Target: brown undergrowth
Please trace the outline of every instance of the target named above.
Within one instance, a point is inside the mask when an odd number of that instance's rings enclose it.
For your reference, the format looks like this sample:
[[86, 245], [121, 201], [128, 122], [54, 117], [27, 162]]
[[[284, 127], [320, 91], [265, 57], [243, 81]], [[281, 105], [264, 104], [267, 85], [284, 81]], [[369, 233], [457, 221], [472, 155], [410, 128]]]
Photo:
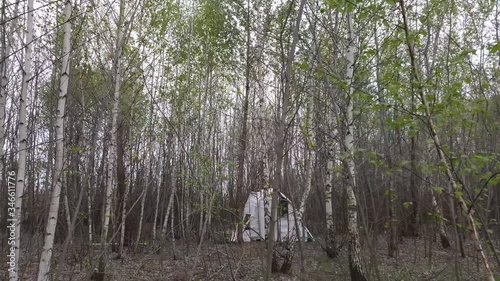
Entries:
[[[107, 269], [107, 280], [119, 281], [134, 280], [154, 281], [167, 280], [179, 281], [184, 280], [263, 280], [265, 244], [261, 242], [245, 243], [241, 246], [236, 244], [217, 244], [208, 242], [201, 248], [201, 254], [197, 257], [196, 248], [191, 246], [189, 252], [185, 245], [178, 245], [176, 259], [172, 255], [169, 248], [164, 249], [160, 255], [149, 246], [145, 246], [136, 254], [126, 253], [123, 259], [116, 259], [116, 255], [111, 254]], [[401, 240], [398, 246], [399, 251], [396, 258], [388, 258], [387, 253], [387, 245], [384, 238], [380, 238], [376, 243], [375, 259], [370, 257], [367, 245], [363, 245], [363, 252], [370, 280], [439, 280], [448, 281], [457, 279], [455, 270], [457, 264], [461, 280], [483, 280], [483, 273], [479, 258], [472, 244], [466, 241], [466, 257], [462, 258], [453, 248], [447, 249], [441, 248], [438, 242], [433, 242], [430, 252], [430, 242], [421, 238]], [[349, 280], [349, 276], [346, 249], [341, 249], [337, 258], [333, 259], [328, 258], [317, 242], [305, 243], [305, 262], [306, 276], [304, 280]], [[85, 280], [96, 265], [90, 265], [88, 257], [80, 258], [74, 257], [59, 265], [57, 280]], [[300, 280], [299, 255], [297, 251], [290, 275], [275, 275], [273, 280]], [[20, 265], [24, 270], [23, 280], [34, 280], [36, 273], [36, 257], [32, 256], [28, 264]], [[4, 273], [5, 263], [2, 256], [1, 266]], [[195, 268], [195, 259], [199, 259]], [[498, 275], [498, 268], [494, 267]], [[373, 261], [377, 264], [376, 270]]]

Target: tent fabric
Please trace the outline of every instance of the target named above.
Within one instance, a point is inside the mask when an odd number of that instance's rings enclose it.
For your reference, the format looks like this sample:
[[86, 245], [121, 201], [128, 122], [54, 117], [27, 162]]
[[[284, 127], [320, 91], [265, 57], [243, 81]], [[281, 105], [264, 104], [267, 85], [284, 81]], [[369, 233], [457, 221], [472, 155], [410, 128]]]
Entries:
[[[266, 235], [264, 211], [264, 206], [266, 201], [271, 207], [271, 191], [262, 190], [257, 192], [251, 192], [248, 197], [243, 210], [243, 221], [244, 225], [243, 234], [243, 242], [257, 241], [261, 241], [265, 240]], [[278, 211], [277, 227], [275, 227], [275, 236], [278, 241], [298, 241], [295, 227], [295, 222], [294, 209], [289, 199], [284, 194], [280, 192]], [[303, 225], [301, 221], [297, 221], [300, 239], [307, 241], [312, 241], [313, 237], [307, 228]], [[231, 241], [237, 241], [237, 229], [235, 229], [231, 236]]]

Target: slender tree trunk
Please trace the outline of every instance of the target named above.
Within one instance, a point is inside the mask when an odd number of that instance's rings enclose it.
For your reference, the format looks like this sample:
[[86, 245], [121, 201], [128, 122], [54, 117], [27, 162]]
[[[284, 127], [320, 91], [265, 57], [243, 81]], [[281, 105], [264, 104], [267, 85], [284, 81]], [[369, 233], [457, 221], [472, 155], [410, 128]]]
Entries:
[[[69, 205], [68, 194], [68, 180], [65, 180], [63, 176], [60, 180], [61, 181], [62, 191], [64, 203], [64, 210], [65, 218], [68, 229], [70, 228], [71, 222], [71, 217]], [[56, 162], [57, 160], [57, 147], [56, 149]], [[64, 153], [62, 162], [64, 163]], [[56, 178], [57, 176], [57, 170], [56, 172]]]
[[15, 255], [16, 259], [14, 271], [9, 271], [9, 280], [13, 281], [17, 281], [19, 278], [20, 243], [22, 214], [22, 201], [24, 196], [25, 186], [26, 155], [27, 143], [27, 117], [26, 106], [28, 89], [32, 71], [33, 30], [34, 32], [33, 20], [34, 0], [28, 0], [27, 5], [28, 12], [27, 15], [27, 22], [25, 43], [24, 47], [25, 51], [25, 59], [23, 69], [23, 74], [19, 107], [19, 125], [18, 148], [19, 154], [16, 186], [15, 215], [14, 221], [15, 225]]
[[93, 197], [92, 196], [92, 189], [95, 185], [99, 183], [97, 178], [93, 177], [95, 165], [95, 158], [97, 142], [97, 138], [98, 128], [97, 126], [99, 115], [96, 114], [94, 120], [94, 127], [91, 134], [91, 147], [90, 151], [87, 156], [86, 177], [87, 190], [88, 226], [88, 231], [89, 245], [92, 246], [93, 242], [93, 222], [92, 201]]
[[[239, 141], [238, 166], [237, 181], [236, 200], [235, 209], [239, 210], [243, 200], [244, 181], [245, 175], [245, 161], [247, 142], [247, 126], [249, 102], [250, 84], [250, 69], [251, 67], [250, 58], [250, 2], [251, 1], [247, 0], [247, 13], [246, 17], [247, 22], [246, 29], [246, 58], [245, 81], [245, 91], [243, 103], [242, 108], [242, 118], [241, 131]], [[237, 223], [237, 233], [238, 243], [243, 243], [243, 227], [242, 223]], [[243, 221], [244, 217], [240, 219]]]
[[106, 258], [108, 234], [111, 215], [114, 186], [115, 168], [116, 164], [117, 142], [118, 119], [119, 109], [119, 104], [121, 88], [122, 71], [121, 60], [124, 41], [123, 19], [125, 11], [125, 0], [120, 0], [119, 17], [117, 25], [117, 36], [115, 44], [114, 65], [114, 74], [114, 87], [113, 104], [111, 128], [111, 138], [109, 148], [109, 154], [107, 172], [107, 179], [105, 197], [104, 219], [101, 234], [101, 245], [103, 253], [99, 259], [98, 271], [96, 281], [103, 281], [105, 274]]
[[[124, 192], [122, 200], [121, 220], [120, 218], [121, 222], [119, 226], [120, 232], [120, 237], [118, 253], [118, 258], [122, 258], [125, 244], [126, 225], [127, 211], [127, 203], [130, 190], [132, 183], [132, 177], [129, 184], [123, 182], [124, 186]], [[133, 175], [133, 170], [132, 168], [130, 175]], [[139, 226], [139, 232], [141, 229], [142, 225]], [[141, 214], [141, 220], [143, 216], [143, 211]], [[145, 193], [143, 196], [145, 197]], [[148, 175], [148, 173], [145, 174]], [[141, 222], [142, 224], [142, 219]]]
[[[173, 210], [171, 213], [171, 218], [170, 231], [171, 231], [170, 235], [172, 246], [172, 256], [175, 261], [177, 259], [176, 254], [175, 232], [175, 228], [174, 230], [175, 224], [175, 213]], [[173, 181], [172, 179], [173, 185], [173, 186], [171, 198], [174, 196], [175, 196], [175, 187], [174, 187], [176, 184], [176, 177], [174, 177]]]
[[[4, 170], [5, 166], [4, 146], [5, 142], [6, 114], [6, 105], [8, 78], [9, 58], [11, 50], [11, 45], [14, 41], [14, 32], [17, 24], [18, 10], [19, 2], [16, 2], [14, 8], [13, 17], [8, 31], [7, 27], [6, 14], [7, 0], [2, 1], [1, 15], [2, 27], [1, 25], [0, 39], [1, 43], [0, 56], [1, 61], [0, 64], [0, 170], [3, 174], [0, 180], [0, 184], [4, 184], [5, 180], [5, 174]], [[0, 203], [3, 206], [4, 199], [6, 203], [6, 198], [1, 200]], [[4, 216], [1, 220], [5, 221]], [[7, 217], [7, 213], [5, 213], [5, 218]], [[0, 213], [3, 214], [3, 209]], [[1, 225], [4, 226], [3, 222]]]
[[295, 51], [298, 40], [298, 36], [302, 15], [306, 0], [301, 0], [299, 8], [298, 8], [296, 21], [294, 27], [292, 41], [287, 57], [286, 65], [281, 77], [284, 90], [282, 94], [281, 110], [278, 113], [278, 127], [276, 131], [275, 150], [276, 164], [274, 174], [271, 207], [271, 212], [270, 235], [268, 240], [267, 253], [267, 263], [265, 279], [267, 281], [271, 279], [271, 272], [277, 270], [277, 268], [273, 269], [273, 264], [277, 264], [272, 260], [275, 260], [274, 249], [274, 244], [276, 227], [278, 199], [279, 193], [281, 189], [283, 174], [282, 175], [284, 153], [285, 135], [287, 120], [287, 116], [289, 109], [289, 102], [292, 73], [292, 66], [295, 56]]
[[[80, 189], [73, 216], [72, 216], [65, 240], [64, 241], [62, 249], [62, 255], [59, 256], [57, 264], [53, 271], [52, 279], [57, 280], [58, 275], [60, 267], [56, 267], [65, 261], [68, 253], [68, 247], [72, 244], [75, 226], [77, 221], [79, 218], [80, 210], [84, 195], [86, 193], [85, 186], [86, 185], [82, 185]], [[79, 157], [77, 157], [75, 167], [76, 165], [76, 172], [79, 173], [78, 166], [78, 161]], [[81, 96], [82, 106], [84, 103], [84, 95]], [[84, 145], [78, 142], [79, 147]], [[77, 134], [81, 134], [80, 130]], [[76, 182], [74, 186], [78, 185]], [[73, 175], [74, 179], [76, 177]]]
[[[175, 145], [172, 145], [171, 154], [172, 152], [171, 169], [171, 192], [168, 203], [166, 212], [165, 213], [164, 220], [161, 233], [162, 235], [162, 239], [165, 239], [167, 235], [168, 219], [172, 208], [173, 208], [175, 192], [176, 192], [177, 178], [176, 164], [176, 160]], [[179, 206], [180, 209], [183, 206]]]
[[[153, 226], [153, 231], [152, 238], [155, 244], [157, 235], [158, 220], [161, 192], [164, 183], [165, 175], [166, 177], [165, 169], [167, 157], [166, 156], [166, 146], [162, 144], [161, 148], [161, 154], [159, 162], [158, 160], [159, 166], [159, 179], [156, 188], [156, 195], [155, 208]], [[160, 71], [157, 78], [158, 82], [158, 89], [164, 85], [164, 80], [165, 74]], [[165, 58], [164, 52], [161, 52], [160, 58], [164, 62]], [[152, 112], [154, 108], [151, 101], [150, 114], [153, 119]], [[150, 128], [151, 131], [154, 128]], [[154, 77], [154, 72], [153, 75]]]
[[159, 204], [161, 195], [161, 191], [165, 178], [165, 174], [166, 158], [165, 148], [163, 146], [163, 159], [158, 162], [162, 163], [161, 168], [161, 170], [159, 180], [156, 191], [156, 197], [155, 210], [153, 226], [153, 241], [157, 242], [156, 241], [157, 231], [157, 225], [159, 209]]
[[348, 47], [346, 55], [347, 60], [346, 83], [348, 88], [346, 114], [346, 129], [344, 141], [345, 149], [347, 153], [347, 186], [346, 190], [347, 196], [348, 220], [349, 245], [348, 249], [351, 280], [356, 281], [363, 281], [367, 280], [366, 274], [364, 270], [361, 255], [361, 250], [359, 238], [358, 213], [357, 199], [355, 193], [357, 186], [355, 170], [354, 153], [354, 142], [353, 95], [353, 85], [355, 43], [355, 39], [353, 35], [353, 24], [350, 12], [346, 13], [347, 21], [347, 25]]
[[[111, 142], [110, 140], [109, 153], [107, 172], [107, 176], [105, 206], [105, 211], [102, 235], [102, 243], [106, 243], [107, 238], [108, 234], [111, 212], [112, 194], [114, 190], [114, 179], [115, 174], [116, 150], [117, 135], [116, 137], [119, 101], [121, 86], [121, 51], [117, 49], [117, 53], [115, 56], [115, 74], [114, 101], [112, 115]], [[119, 31], [119, 38], [122, 38], [123, 34], [122, 31]], [[117, 39], [120, 41], [122, 39]]]
[[[389, 212], [389, 229], [388, 254], [391, 258], [396, 256], [398, 243], [397, 240], [397, 219], [395, 215], [395, 206], [394, 200], [396, 196], [396, 192], [394, 189], [394, 180], [392, 176], [388, 174], [387, 179], [389, 186], [388, 192]], [[385, 151], [384, 151], [388, 168], [392, 170], [392, 158], [390, 148], [390, 141], [389, 132], [387, 132], [385, 124], [386, 122], [385, 93], [382, 88], [381, 81], [380, 73], [380, 69], [381, 68], [377, 67], [376, 72], [377, 86], [377, 90], [380, 96], [380, 100], [383, 106], [380, 112], [380, 121], [382, 138]], [[375, 45], [377, 50], [376, 61], [377, 65], [380, 65], [381, 61], [379, 44], [377, 32], [377, 27], [374, 31]]]
[[[14, 18], [11, 22], [9, 35], [7, 38], [7, 21], [6, 23], [7, 16], [6, 14], [7, 0], [2, 0], [1, 17], [2, 25], [0, 31], [0, 39], [1, 43], [0, 56], [1, 61], [0, 64], [0, 171], [2, 174], [0, 177], [0, 184], [2, 187], [0, 191], [3, 195], [8, 193], [7, 173], [4, 166], [6, 162], [4, 149], [5, 139], [6, 117], [6, 104], [8, 80], [7, 72], [8, 73], [9, 60], [8, 57], [10, 55], [11, 45], [13, 42], [14, 29], [17, 22], [18, 3], [17, 1], [14, 7]], [[3, 208], [0, 211], [0, 217], [1, 221], [0, 226], [4, 230], [7, 226], [6, 224], [8, 216], [8, 208]], [[0, 206], [8, 206], [7, 196], [3, 196], [0, 200]], [[8, 243], [1, 241], [2, 248]]]
[[417, 88], [416, 88], [425, 111], [425, 115], [427, 119], [427, 125], [434, 143], [440, 162], [444, 170], [449, 183], [448, 188], [448, 194], [454, 194], [462, 213], [467, 219], [470, 227], [471, 227], [477, 250], [481, 258], [484, 267], [487, 280], [491, 281], [495, 280], [486, 255], [483, 248], [477, 229], [476, 223], [474, 219], [472, 210], [468, 213], [468, 208], [466, 203], [461, 194], [461, 187], [458, 186], [453, 176], [448, 162], [441, 145], [439, 137], [436, 132], [429, 105], [423, 90], [423, 86], [420, 80], [413, 43], [410, 38], [410, 33], [408, 25], [404, 0], [399, 0], [399, 2], [402, 14], [407, 47], [410, 58], [411, 66], [411, 81], [417, 85]]
[[[61, 72], [59, 97], [57, 109], [56, 132], [56, 167], [55, 178], [53, 178], [53, 187], [44, 241], [43, 249], [40, 260], [37, 281], [51, 280], [49, 274], [53, 250], [55, 234], [57, 224], [63, 175], [64, 145], [64, 123], [66, 98], [68, 91], [70, 68], [71, 44], [71, 20], [72, 9], [70, 0], [66, 0], [64, 12], [64, 26], [63, 49], [63, 59]], [[69, 221], [68, 226], [73, 225]], [[66, 203], [67, 205], [67, 196]]]
[[[445, 248], [449, 248], [450, 246], [450, 242], [448, 237], [446, 233], [444, 222], [444, 217], [441, 209], [438, 203], [437, 199], [437, 195], [433, 188], [430, 188], [431, 199], [432, 209], [433, 207], [433, 212], [437, 214], [438, 218], [436, 219], [437, 229], [439, 234], [441, 245]], [[430, 154], [433, 145], [430, 142], [428, 145], [426, 158], [430, 160]], [[426, 182], [430, 182], [430, 180], [428, 176], [426, 178]], [[434, 240], [434, 237], [431, 239]]]
[[108, 233], [111, 214], [112, 196], [114, 189], [114, 178], [115, 174], [114, 171], [116, 156], [116, 139], [117, 121], [119, 101], [120, 91], [121, 68], [120, 63], [120, 59], [118, 59], [115, 73], [115, 77], [114, 104], [112, 114], [112, 120], [111, 139], [109, 147], [109, 154], [107, 172], [107, 176], [105, 206], [105, 211], [103, 227], [102, 236], [102, 243], [106, 243]]
[[[499, 34], [500, 26], [500, 22], [499, 17], [500, 13], [499, 8], [499, 3], [497, 0], [495, 3], [495, 37], [498, 43], [499, 40], [500, 42], [500, 32]], [[500, 52], [496, 52], [498, 53], [498, 66], [500, 66]]]
[[[0, 172], [4, 173], [3, 172], [4, 162], [4, 151], [3, 147], [5, 142], [5, 106], [7, 90], [8, 80], [7, 74], [8, 64], [8, 59], [7, 57], [10, 52], [10, 44], [7, 44], [7, 40], [6, 36], [7, 32], [6, 23], [6, 9], [7, 1], [3, 0], [1, 9], [0, 14], [0, 21], [2, 22], [0, 36], [0, 61], [1, 59], [0, 66]], [[3, 184], [3, 174], [1, 179], [0, 177], [0, 184], [4, 185]], [[1, 219], [4, 220], [3, 215], [3, 209], [0, 215], [2, 215]], [[3, 201], [0, 201], [3, 207]], [[1, 190], [2, 192], [5, 190]]]
[[[335, 147], [332, 140], [328, 140], [327, 166], [326, 171], [325, 194], [325, 200], [326, 222], [326, 245], [325, 250], [328, 257], [333, 258], [337, 257], [338, 253], [337, 248], [335, 241], [335, 228], [334, 223], [333, 204], [332, 200], [333, 192], [333, 185], [334, 163], [334, 159]], [[332, 134], [336, 135], [336, 131]]]
[[262, 172], [262, 180], [261, 182], [264, 195], [263, 203], [264, 205], [264, 238], [267, 242], [269, 235], [269, 230], [271, 218], [271, 214], [270, 201], [271, 195], [269, 185], [269, 180], [268, 157], [266, 139], [265, 125], [264, 127], [265, 119], [264, 92], [262, 89], [261, 93], [261, 97], [259, 99], [259, 111], [260, 117], [259, 124], [259, 128], [261, 136], [260, 148], [261, 152], [261, 159], [260, 163]]
[[[153, 160], [153, 153], [150, 153], [149, 158], [149, 164], [147, 160], [145, 164], [146, 166], [146, 170], [145, 175], [147, 175], [144, 185], [144, 188], [142, 193], [141, 194], [140, 213], [139, 220], [139, 224], [137, 232], [137, 235], [134, 246], [134, 252], [136, 252], [141, 238], [143, 224], [144, 218], [144, 212], [147, 195], [148, 188], [149, 188], [151, 164]], [[151, 143], [149, 143], [149, 147], [151, 147]], [[151, 117], [152, 119], [152, 114]]]
[[[264, 194], [264, 239], [267, 241], [269, 233], [269, 225], [271, 214], [270, 210], [269, 189], [269, 170], [267, 164], [267, 142], [266, 144], [267, 133], [265, 129], [265, 121], [266, 117], [265, 106], [265, 101], [266, 97], [265, 92], [265, 87], [261, 82], [263, 79], [264, 75], [262, 67], [263, 63], [263, 53], [267, 40], [271, 17], [269, 13], [266, 13], [262, 27], [262, 31], [257, 33], [258, 38], [257, 43], [257, 49], [255, 57], [256, 69], [256, 80], [258, 83], [257, 89], [258, 93], [258, 124], [257, 133], [260, 137], [259, 145], [260, 147], [260, 153], [259, 154], [260, 158], [261, 180], [259, 183], [262, 187]], [[265, 11], [269, 11], [271, 2], [267, 2], [267, 6], [264, 7]]]
[[410, 140], [411, 145], [410, 148], [410, 163], [411, 171], [409, 187], [410, 191], [411, 200], [409, 222], [409, 236], [414, 237], [419, 237], [418, 228], [418, 195], [417, 174], [418, 171], [417, 168], [417, 136], [412, 136]]
[[[86, 173], [84, 179], [84, 183], [87, 187], [87, 210], [89, 249], [91, 249], [89, 252], [90, 257], [89, 260], [92, 261], [93, 237], [93, 223], [92, 200], [92, 189], [97, 181], [95, 179], [92, 175], [94, 174], [95, 158], [96, 147], [97, 137], [97, 125], [92, 130], [90, 142], [89, 143], [91, 146], [90, 150], [86, 157], [87, 157], [86, 169]], [[82, 107], [85, 111], [85, 101], [82, 97]], [[98, 120], [98, 115], [96, 115], [94, 119], [94, 124], [97, 124]]]
[[[310, 119], [313, 109], [312, 97], [308, 97], [306, 113], [304, 124], [304, 143], [306, 147], [305, 182], [304, 190], [299, 203], [298, 211], [294, 209], [293, 216], [294, 214], [294, 224], [288, 235], [289, 239], [287, 245], [287, 249], [284, 254], [284, 261], [280, 270], [283, 273], [289, 273], [292, 265], [296, 242], [301, 243], [306, 238], [305, 229], [303, 222], [303, 215], [305, 211], [305, 206], [310, 193], [312, 184], [311, 184], [313, 168], [312, 164], [315, 156], [314, 139], [313, 130], [310, 129]], [[300, 224], [300, 229], [298, 226]]]
[[[200, 200], [199, 205], [200, 209], [199, 214], [198, 233], [198, 238], [199, 238], [202, 232], [203, 228], [204, 215], [205, 211], [204, 209], [205, 199], [205, 192], [202, 188], [200, 191], [199, 189], [199, 194]], [[201, 183], [202, 185], [204, 184], [202, 183]]]
[[[115, 222], [112, 226], [114, 227], [115, 231], [120, 233], [118, 244], [118, 251], [120, 258], [123, 247], [121, 238], [125, 236], [125, 228], [127, 208], [128, 186], [129, 186], [126, 181], [125, 152], [127, 140], [129, 132], [129, 120], [126, 120], [119, 110], [118, 113], [118, 125], [116, 133], [116, 156], [115, 160], [116, 168], [116, 180], [117, 178], [116, 187], [117, 190], [116, 195], [116, 204], [114, 212]], [[131, 119], [133, 121], [133, 115]]]
[[[435, 23], [437, 27], [437, 31], [435, 32], [432, 50], [432, 57], [429, 56], [429, 51], [431, 47], [432, 35], [432, 30], [433, 24], [431, 20], [427, 20], [427, 29], [428, 33], [427, 37], [426, 46], [424, 50], [424, 58], [425, 68], [427, 79], [431, 78], [433, 74], [432, 74], [436, 60], [437, 46], [443, 22], [443, 19], [440, 19], [439, 22]], [[431, 187], [430, 191], [431, 197], [431, 203], [433, 210], [439, 218], [436, 222], [441, 244], [444, 249], [450, 247], [450, 242], [447, 234], [445, 229], [443, 212], [438, 204], [437, 195]], [[428, 142], [426, 152], [426, 158], [430, 159], [431, 152], [433, 145]], [[429, 176], [426, 176], [426, 182], [430, 182], [429, 180]], [[431, 64], [430, 59], [433, 59]], [[431, 249], [429, 253], [432, 253]]]

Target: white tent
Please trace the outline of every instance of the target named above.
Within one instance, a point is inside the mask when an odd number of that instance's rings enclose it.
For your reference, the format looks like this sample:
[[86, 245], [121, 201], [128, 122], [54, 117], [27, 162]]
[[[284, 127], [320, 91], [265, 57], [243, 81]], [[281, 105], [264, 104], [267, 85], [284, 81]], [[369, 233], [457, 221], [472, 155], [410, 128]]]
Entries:
[[[271, 194], [269, 190], [266, 195], [266, 190], [262, 190], [257, 192], [251, 192], [245, 204], [243, 212], [244, 223], [243, 238], [244, 242], [265, 240], [266, 234], [264, 211], [265, 200], [269, 205], [269, 210], [271, 207]], [[277, 226], [275, 229], [275, 236], [277, 241], [287, 241], [291, 239], [297, 242], [297, 231], [294, 226], [296, 221], [294, 216], [295, 212], [291, 202], [284, 194], [280, 193], [279, 200]], [[307, 228], [303, 225], [301, 221], [297, 222], [300, 238], [306, 241], [312, 241], [313, 237]], [[237, 230], [232, 232], [231, 241], [237, 241]]]

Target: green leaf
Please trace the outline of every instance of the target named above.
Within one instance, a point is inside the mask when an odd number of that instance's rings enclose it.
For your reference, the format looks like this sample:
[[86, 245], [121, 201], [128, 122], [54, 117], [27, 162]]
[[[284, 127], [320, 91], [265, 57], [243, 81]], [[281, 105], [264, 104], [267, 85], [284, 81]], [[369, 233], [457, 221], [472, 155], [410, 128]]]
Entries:
[[327, 0], [325, 1], [327, 5], [331, 8], [335, 9], [339, 9], [343, 7], [344, 3], [344, 1], [340, 0]]
[[396, 0], [384, 0], [390, 5], [395, 5], [396, 4]]
[[374, 49], [369, 49], [365, 51], [364, 50], [364, 54], [366, 54], [368, 56], [375, 56], [376, 54], [376, 50]]
[[298, 67], [302, 70], [304, 71], [308, 69], [309, 66], [307, 62], [305, 61], [298, 63]]
[[444, 188], [439, 186], [437, 186], [433, 188], [433, 191], [437, 194], [442, 194], [444, 190]]
[[497, 43], [490, 48], [490, 52], [495, 53], [499, 51], [500, 51], [500, 40], [498, 41], [497, 42]]
[[406, 209], [407, 209], [411, 206], [409, 205], [412, 205], [412, 202], [404, 202], [403, 204], [403, 208]]
[[401, 167], [404, 166], [408, 165], [409, 163], [410, 165], [410, 161], [405, 160], [401, 160], [403, 161], [400, 161], [397, 165]]

